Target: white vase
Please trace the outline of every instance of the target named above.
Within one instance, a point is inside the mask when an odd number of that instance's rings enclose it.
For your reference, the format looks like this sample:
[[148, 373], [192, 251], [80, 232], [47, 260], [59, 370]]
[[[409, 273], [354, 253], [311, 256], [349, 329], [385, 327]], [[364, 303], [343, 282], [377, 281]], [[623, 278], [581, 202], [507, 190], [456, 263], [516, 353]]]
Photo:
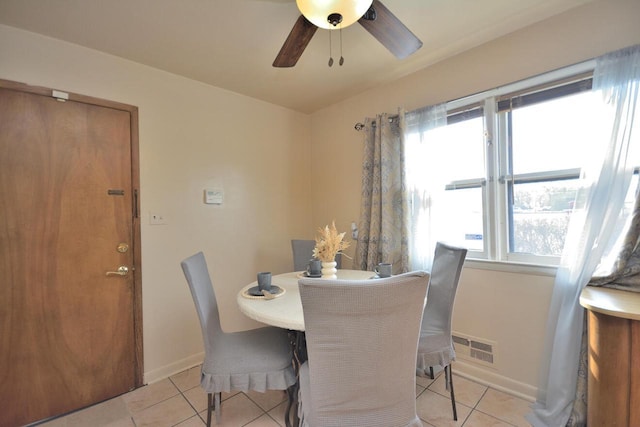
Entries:
[[337, 271], [336, 267], [337, 263], [334, 261], [332, 262], [322, 262], [322, 271], [321, 269], [322, 276], [320, 276], [324, 279], [337, 279]]

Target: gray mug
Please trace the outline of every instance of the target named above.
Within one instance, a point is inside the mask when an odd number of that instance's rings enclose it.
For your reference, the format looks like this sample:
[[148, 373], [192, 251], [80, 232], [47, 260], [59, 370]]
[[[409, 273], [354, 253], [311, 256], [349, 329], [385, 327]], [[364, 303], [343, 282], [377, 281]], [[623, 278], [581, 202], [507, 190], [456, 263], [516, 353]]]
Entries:
[[271, 272], [259, 272], [257, 275], [258, 288], [260, 292], [261, 291], [265, 290], [270, 292], [271, 290], [271, 282], [272, 276]]
[[390, 263], [380, 263], [376, 266], [374, 270], [380, 278], [386, 278], [391, 276], [392, 274], [392, 264]]
[[322, 264], [320, 260], [313, 259], [309, 261], [307, 268], [307, 275], [312, 276], [316, 276], [321, 275]]

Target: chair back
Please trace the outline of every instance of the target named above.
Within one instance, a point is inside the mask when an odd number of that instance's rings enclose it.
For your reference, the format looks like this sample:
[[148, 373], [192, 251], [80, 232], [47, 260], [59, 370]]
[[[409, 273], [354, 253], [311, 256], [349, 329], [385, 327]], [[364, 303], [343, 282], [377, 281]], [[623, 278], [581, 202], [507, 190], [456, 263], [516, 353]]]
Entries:
[[[294, 271], [305, 271], [309, 262], [313, 257], [313, 252], [316, 243], [315, 240], [292, 239], [291, 242], [293, 257]], [[341, 269], [341, 254], [336, 254], [336, 268]]]
[[418, 271], [382, 279], [353, 281], [300, 279], [299, 285], [305, 323], [311, 402], [303, 402], [303, 407], [309, 408], [309, 413], [305, 413], [305, 426], [422, 426], [416, 414], [415, 385], [415, 364], [420, 324], [424, 308], [429, 278], [429, 273]]
[[221, 328], [218, 308], [216, 299], [206, 262], [202, 252], [198, 252], [180, 263], [189, 286], [200, 322], [206, 354], [210, 353], [213, 348], [213, 343], [215, 336], [223, 333]]
[[[451, 327], [454, 302], [461, 271], [466, 257], [467, 249], [454, 247], [438, 242], [436, 246], [432, 268], [427, 302], [422, 320], [421, 338], [437, 335], [447, 337], [446, 345], [455, 358], [451, 336]], [[420, 343], [419, 354], [422, 350], [429, 351], [435, 350], [428, 343]], [[444, 356], [445, 365], [449, 363], [448, 357]], [[442, 363], [433, 363], [434, 366]]]

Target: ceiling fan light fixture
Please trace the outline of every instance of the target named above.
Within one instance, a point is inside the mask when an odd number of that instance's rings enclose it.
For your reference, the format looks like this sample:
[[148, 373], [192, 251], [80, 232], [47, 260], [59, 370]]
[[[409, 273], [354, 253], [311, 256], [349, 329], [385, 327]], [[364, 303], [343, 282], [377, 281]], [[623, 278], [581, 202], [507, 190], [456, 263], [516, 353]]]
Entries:
[[[318, 27], [326, 29], [333, 29], [344, 28], [358, 21], [367, 11], [370, 7], [373, 0], [296, 0], [297, 5], [301, 13], [312, 23]], [[342, 19], [341, 22], [336, 20], [336, 15], [340, 15]]]

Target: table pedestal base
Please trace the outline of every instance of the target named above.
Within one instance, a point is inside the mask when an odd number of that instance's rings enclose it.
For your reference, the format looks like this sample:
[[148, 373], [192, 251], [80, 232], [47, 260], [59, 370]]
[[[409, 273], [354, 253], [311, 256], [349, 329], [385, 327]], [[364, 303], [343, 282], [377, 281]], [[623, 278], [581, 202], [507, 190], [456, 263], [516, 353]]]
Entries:
[[296, 383], [287, 390], [288, 398], [287, 408], [285, 410], [285, 427], [298, 426], [299, 422], [298, 415], [298, 410], [299, 373], [301, 364], [307, 360], [307, 355], [305, 335], [303, 331], [290, 330], [289, 333], [290, 342], [293, 356], [292, 361], [293, 366], [296, 377]]

